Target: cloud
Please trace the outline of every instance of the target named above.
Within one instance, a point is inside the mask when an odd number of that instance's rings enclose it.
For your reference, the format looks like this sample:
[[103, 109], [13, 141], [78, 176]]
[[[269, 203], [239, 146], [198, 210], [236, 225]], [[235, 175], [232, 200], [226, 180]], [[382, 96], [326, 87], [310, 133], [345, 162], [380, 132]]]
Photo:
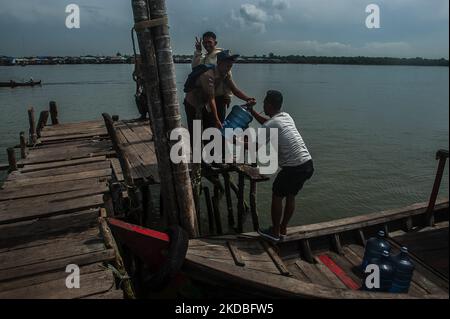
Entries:
[[231, 19], [239, 24], [240, 28], [247, 28], [255, 30], [263, 34], [266, 30], [266, 24], [272, 22], [277, 22], [279, 23], [283, 21], [280, 11], [286, 10], [289, 6], [289, 2], [286, 0], [261, 0], [257, 5], [253, 4], [246, 3], [241, 5], [237, 14], [233, 9], [231, 15]]

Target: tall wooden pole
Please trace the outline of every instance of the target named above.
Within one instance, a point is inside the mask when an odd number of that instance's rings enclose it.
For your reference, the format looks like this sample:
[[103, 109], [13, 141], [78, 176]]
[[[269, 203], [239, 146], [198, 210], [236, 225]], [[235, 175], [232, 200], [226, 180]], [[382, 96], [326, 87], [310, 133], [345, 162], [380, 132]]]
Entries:
[[169, 218], [169, 223], [173, 224], [178, 223], [186, 230], [191, 238], [199, 236], [191, 183], [187, 163], [174, 164], [170, 159], [170, 148], [173, 144], [167, 139], [173, 129], [181, 127], [181, 119], [176, 88], [175, 71], [168, 29], [166, 9], [164, 0], [132, 0], [132, 4], [136, 30], [142, 62], [143, 72], [149, 108], [149, 114], [153, 127], [156, 152], [160, 173], [164, 212]]

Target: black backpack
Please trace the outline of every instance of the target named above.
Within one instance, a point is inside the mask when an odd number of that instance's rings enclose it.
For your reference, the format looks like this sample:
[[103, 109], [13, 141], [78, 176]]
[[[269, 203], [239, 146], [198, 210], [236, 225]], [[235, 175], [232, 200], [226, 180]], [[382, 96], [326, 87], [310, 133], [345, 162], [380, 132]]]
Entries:
[[184, 92], [187, 93], [195, 89], [197, 79], [204, 73], [215, 68], [215, 65], [211, 64], [201, 64], [193, 68], [192, 72], [189, 74], [187, 79], [184, 85]]

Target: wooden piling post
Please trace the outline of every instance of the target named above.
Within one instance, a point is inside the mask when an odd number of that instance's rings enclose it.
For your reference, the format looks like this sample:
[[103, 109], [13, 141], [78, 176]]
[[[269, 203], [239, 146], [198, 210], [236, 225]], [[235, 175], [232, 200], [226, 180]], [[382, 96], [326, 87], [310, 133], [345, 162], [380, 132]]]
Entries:
[[161, 178], [161, 189], [163, 194], [165, 215], [169, 217], [169, 222], [173, 224], [180, 224], [187, 232], [191, 238], [198, 236], [198, 229], [196, 212], [191, 182], [187, 164], [182, 162], [175, 165], [170, 159], [170, 152], [171, 142], [167, 139], [171, 131], [181, 127], [181, 119], [178, 99], [176, 91], [176, 80], [165, 4], [165, 0], [132, 0], [132, 6], [137, 37], [141, 54], [146, 94], [148, 99], [149, 113], [154, 134], [155, 146]]
[[436, 174], [434, 183], [431, 195], [430, 194], [429, 204], [427, 208], [426, 221], [429, 226], [433, 226], [434, 222], [434, 216], [433, 212], [439, 191], [440, 186], [445, 167], [446, 161], [449, 156], [449, 150], [439, 150], [436, 154], [436, 159], [439, 160], [438, 168]]
[[237, 206], [238, 212], [238, 220], [237, 231], [240, 233], [244, 232], [243, 231], [243, 220], [245, 211], [244, 200], [245, 182], [245, 178], [244, 174], [240, 173], [239, 172], [238, 187], [238, 208]]
[[37, 129], [37, 136], [40, 137], [41, 137], [41, 132], [42, 130], [47, 124], [48, 119], [49, 115], [49, 111], [45, 111], [45, 110], [41, 112], [40, 115], [38, 122]]
[[20, 132], [20, 140], [21, 158], [24, 159], [25, 159], [27, 155], [27, 148], [25, 134], [22, 130], [22, 132]]
[[226, 199], [228, 215], [228, 221], [229, 227], [234, 227], [235, 224], [234, 217], [232, 202], [231, 193], [230, 179], [230, 175], [227, 171], [223, 173], [224, 182], [224, 186]]
[[59, 124], [58, 115], [58, 111], [56, 102], [52, 101], [49, 104], [49, 108], [51, 119], [52, 126], [53, 125], [57, 125]]
[[257, 201], [256, 197], [257, 189], [257, 184], [254, 180], [250, 180], [250, 208], [252, 218], [253, 228], [256, 232], [259, 228], [259, 220], [257, 212]]
[[34, 108], [32, 107], [28, 109], [29, 127], [29, 133], [30, 141], [32, 145], [36, 144], [37, 140], [36, 125], [35, 121], [35, 117]]
[[17, 164], [15, 153], [15, 149], [13, 148], [8, 148], [7, 151], [9, 167], [9, 170], [10, 172], [15, 171], [18, 169]]
[[208, 217], [209, 234], [214, 234], [214, 216], [211, 201], [209, 189], [208, 187], [204, 187], [204, 195], [207, 209]]
[[219, 188], [216, 186], [214, 186], [214, 195], [212, 200], [213, 206], [214, 216], [216, 227], [217, 233], [218, 235], [222, 235], [223, 234], [222, 227], [220, 210], [219, 205], [219, 196], [220, 198], [219, 192]]

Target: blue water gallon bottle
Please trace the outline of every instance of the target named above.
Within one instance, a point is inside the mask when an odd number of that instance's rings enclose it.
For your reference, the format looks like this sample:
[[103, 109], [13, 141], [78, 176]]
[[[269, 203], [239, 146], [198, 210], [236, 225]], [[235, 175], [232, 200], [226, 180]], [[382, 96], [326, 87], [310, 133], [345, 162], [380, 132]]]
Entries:
[[385, 235], [384, 231], [380, 231], [377, 233], [377, 237], [373, 237], [368, 240], [367, 241], [363, 259], [361, 266], [363, 273], [369, 263], [370, 260], [376, 258], [380, 258], [384, 250], [390, 252], [391, 248], [390, 244], [385, 240]]
[[223, 124], [223, 127], [221, 131], [223, 136], [228, 137], [226, 134], [226, 128], [231, 129], [237, 129], [239, 128], [243, 130], [246, 130], [253, 119], [253, 117], [243, 106], [235, 105], [234, 105], [231, 112], [229, 114], [225, 120]]
[[402, 247], [400, 253], [397, 255], [392, 257], [392, 262], [394, 266], [395, 270], [392, 285], [390, 292], [397, 293], [408, 293], [412, 278], [415, 267], [408, 255], [408, 251], [407, 247]]
[[395, 269], [389, 251], [384, 250], [380, 257], [370, 259], [369, 264], [374, 264], [379, 267], [380, 283], [379, 288], [374, 288], [371, 290], [376, 291], [387, 292], [391, 290]]

